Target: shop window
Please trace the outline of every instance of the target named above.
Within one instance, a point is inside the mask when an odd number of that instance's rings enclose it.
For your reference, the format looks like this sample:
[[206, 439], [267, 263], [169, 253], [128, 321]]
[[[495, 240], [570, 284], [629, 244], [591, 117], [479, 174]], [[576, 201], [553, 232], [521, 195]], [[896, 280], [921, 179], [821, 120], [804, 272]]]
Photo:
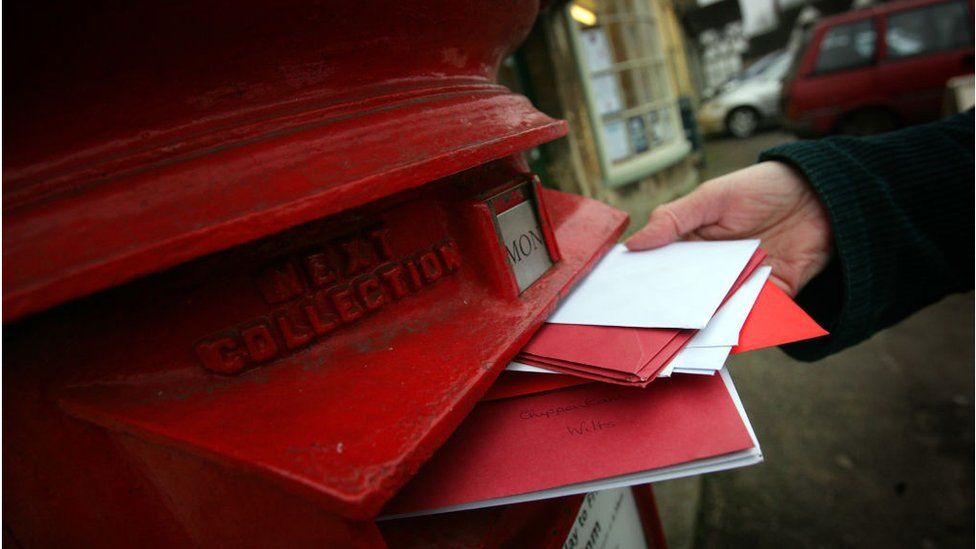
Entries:
[[680, 113], [668, 70], [663, 35], [656, 16], [652, 0], [601, 0], [572, 2], [567, 6], [570, 29], [601, 166], [605, 181], [612, 186], [625, 184], [660, 170], [688, 155], [690, 147], [681, 128]]

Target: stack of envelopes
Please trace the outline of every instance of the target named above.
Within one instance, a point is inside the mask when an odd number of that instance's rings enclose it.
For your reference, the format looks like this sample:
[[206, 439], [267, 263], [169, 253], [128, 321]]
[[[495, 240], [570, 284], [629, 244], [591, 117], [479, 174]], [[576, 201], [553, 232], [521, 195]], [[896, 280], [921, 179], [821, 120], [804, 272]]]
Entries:
[[724, 242], [686, 242], [647, 252], [628, 252], [622, 245], [615, 248], [577, 288], [522, 351], [510, 369], [529, 371], [556, 371], [605, 382], [645, 386], [659, 376], [669, 375], [673, 371], [694, 373], [718, 371], [738, 341], [739, 333], [770, 273], [769, 267], [759, 267], [764, 255], [756, 240]]
[[680, 242], [649, 252], [629, 252], [617, 246], [566, 299], [502, 375], [454, 435], [385, 510], [389, 518], [485, 507], [645, 483], [755, 464], [763, 460], [759, 444], [724, 363], [730, 354], [821, 336], [827, 334], [769, 279], [771, 269], [760, 265], [764, 256], [756, 241]]

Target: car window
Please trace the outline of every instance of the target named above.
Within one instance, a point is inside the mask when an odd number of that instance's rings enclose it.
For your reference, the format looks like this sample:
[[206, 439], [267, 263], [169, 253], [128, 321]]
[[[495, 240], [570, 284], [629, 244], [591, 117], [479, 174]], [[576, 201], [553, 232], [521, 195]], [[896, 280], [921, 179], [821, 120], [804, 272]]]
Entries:
[[815, 72], [826, 72], [867, 65], [873, 61], [875, 49], [875, 30], [873, 20], [870, 19], [836, 26], [828, 29], [823, 38], [815, 66]]
[[970, 43], [972, 39], [969, 24], [969, 18], [965, 4], [961, 2], [951, 2], [892, 14], [888, 18], [885, 38], [887, 46], [887, 56], [894, 59], [919, 55], [952, 49]]
[[793, 61], [792, 57], [788, 52], [784, 52], [763, 72], [766, 77], [771, 80], [782, 80], [790, 68]]
[[750, 79], [763, 72], [772, 64], [773, 64], [781, 53], [777, 52], [778, 53], [769, 54], [755, 62], [742, 72], [741, 79], [744, 80]]

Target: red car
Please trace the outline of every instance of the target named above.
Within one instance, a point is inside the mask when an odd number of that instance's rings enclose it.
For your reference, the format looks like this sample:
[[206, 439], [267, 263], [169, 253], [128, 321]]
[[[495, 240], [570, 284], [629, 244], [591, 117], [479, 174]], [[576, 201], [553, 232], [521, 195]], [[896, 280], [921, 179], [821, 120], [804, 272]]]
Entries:
[[973, 0], [911, 0], [880, 5], [824, 19], [815, 28], [784, 83], [782, 100], [789, 127], [802, 136], [841, 133], [859, 135], [884, 132], [905, 125], [934, 120], [940, 118], [947, 81], [954, 76], [972, 74], [974, 70], [973, 21]]

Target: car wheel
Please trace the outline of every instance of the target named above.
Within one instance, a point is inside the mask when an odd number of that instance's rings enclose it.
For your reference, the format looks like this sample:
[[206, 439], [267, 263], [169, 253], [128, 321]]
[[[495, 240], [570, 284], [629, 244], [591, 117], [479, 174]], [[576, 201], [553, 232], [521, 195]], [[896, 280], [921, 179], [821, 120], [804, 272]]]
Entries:
[[838, 124], [837, 133], [845, 135], [858, 136], [874, 135], [894, 130], [899, 127], [898, 121], [894, 115], [886, 110], [876, 109], [853, 112], [847, 116]]
[[760, 117], [757, 111], [749, 107], [738, 107], [730, 112], [726, 120], [726, 128], [730, 134], [738, 138], [744, 138], [753, 135], [759, 126]]

